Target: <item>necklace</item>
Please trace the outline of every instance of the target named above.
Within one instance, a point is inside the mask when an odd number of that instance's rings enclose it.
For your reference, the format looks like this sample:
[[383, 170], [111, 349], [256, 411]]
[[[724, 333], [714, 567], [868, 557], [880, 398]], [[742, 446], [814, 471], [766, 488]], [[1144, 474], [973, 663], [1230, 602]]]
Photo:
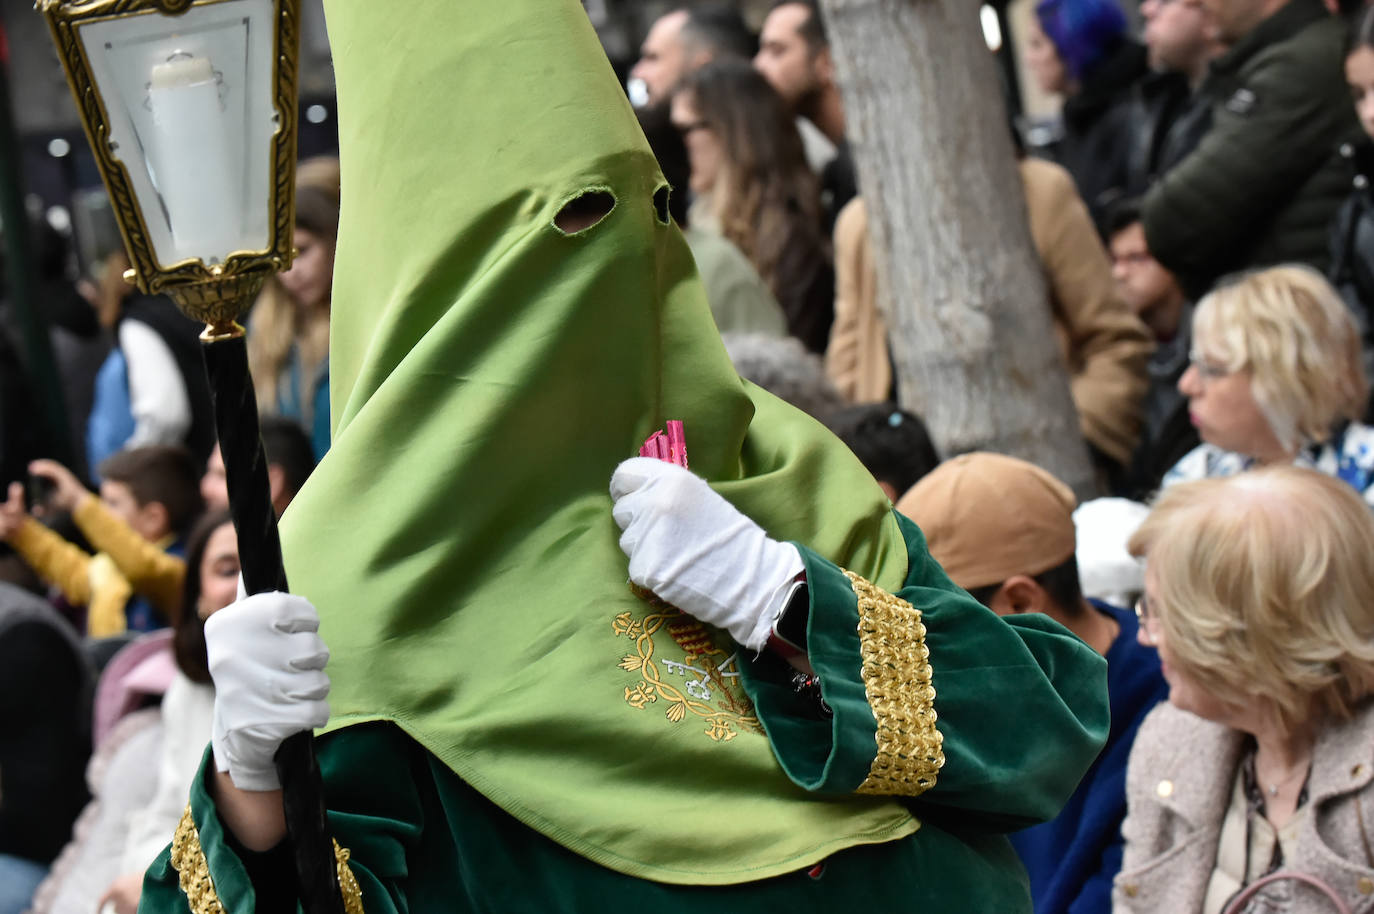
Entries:
[[1280, 780], [1272, 783], [1264, 788], [1269, 797], [1277, 797], [1281, 788], [1291, 782], [1300, 774], [1306, 774], [1310, 766], [1310, 760], [1292, 770], [1289, 774]]

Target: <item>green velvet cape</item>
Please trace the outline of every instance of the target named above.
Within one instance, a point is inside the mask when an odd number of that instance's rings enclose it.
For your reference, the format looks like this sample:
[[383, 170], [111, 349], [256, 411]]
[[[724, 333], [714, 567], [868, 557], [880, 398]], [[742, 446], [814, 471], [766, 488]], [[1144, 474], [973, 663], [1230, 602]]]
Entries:
[[[927, 914], [1017, 914], [1031, 911], [1025, 874], [1001, 833], [1054, 816], [1098, 751], [1108, 729], [1104, 660], [1064, 629], [1041, 614], [1002, 620], [958, 590], [931, 559], [915, 526], [901, 519], [911, 569], [888, 621], [870, 619], [880, 636], [894, 636], [921, 609], [945, 762], [933, 787], [906, 802], [924, 821], [918, 832], [881, 844], [849, 847], [786, 873], [723, 885], [693, 885], [641, 879], [599, 864], [518, 822], [451, 771], [443, 761], [387, 722], [333, 730], [319, 741], [331, 833], [351, 854], [350, 867], [368, 914], [635, 910], [832, 912], [862, 907]], [[833, 720], [817, 715], [810, 700], [793, 692], [762, 657], [747, 667], [759, 712], [781, 764], [798, 783], [826, 797], [847, 794], [870, 775], [877, 744], [874, 715], [860, 673], [866, 646], [853, 620], [863, 615], [852, 580], [839, 568], [802, 545], [811, 595], [810, 656], [827, 687]], [[217, 900], [229, 914], [295, 912], [291, 857], [284, 843], [267, 855], [248, 854], [227, 835], [205, 786], [210, 758], [193, 788], [189, 813]], [[723, 804], [716, 792], [703, 792], [688, 816], [671, 820], [621, 807], [627, 830], [673, 829], [686, 845], [733, 833], [748, 812]], [[174, 914], [187, 910], [178, 872], [165, 852], [152, 866], [144, 886], [142, 914]], [[563, 781], [565, 766], [552, 762], [542, 775], [555, 788]]]

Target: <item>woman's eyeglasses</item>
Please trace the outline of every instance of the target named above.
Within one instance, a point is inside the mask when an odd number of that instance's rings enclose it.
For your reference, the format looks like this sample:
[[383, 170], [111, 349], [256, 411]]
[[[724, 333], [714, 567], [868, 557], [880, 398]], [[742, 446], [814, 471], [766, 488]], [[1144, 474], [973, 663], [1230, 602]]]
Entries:
[[1233, 373], [1233, 369], [1214, 361], [1210, 360], [1199, 351], [1194, 350], [1189, 353], [1189, 364], [1203, 380], [1215, 380], [1226, 377]]
[[1158, 643], [1158, 634], [1160, 622], [1159, 618], [1152, 610], [1147, 597], [1143, 595], [1135, 602], [1134, 611], [1137, 618], [1140, 630], [1149, 644], [1153, 645]]
[[681, 136], [685, 137], [697, 130], [704, 129], [710, 129], [710, 122], [705, 120], [699, 120], [686, 123], [674, 123], [673, 126]]

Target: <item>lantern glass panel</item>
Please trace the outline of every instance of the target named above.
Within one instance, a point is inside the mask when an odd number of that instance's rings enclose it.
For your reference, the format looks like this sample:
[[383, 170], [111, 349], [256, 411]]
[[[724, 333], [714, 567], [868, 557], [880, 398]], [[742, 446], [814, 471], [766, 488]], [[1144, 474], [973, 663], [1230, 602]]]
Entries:
[[265, 252], [269, 247], [272, 204], [272, 141], [281, 121], [275, 105], [275, 38], [272, 0], [225, 0], [194, 6], [176, 17], [154, 12], [82, 23], [77, 30], [107, 113], [109, 152], [125, 166], [148, 232], [153, 255], [162, 269], [196, 258], [209, 265], [221, 263], [233, 252]]

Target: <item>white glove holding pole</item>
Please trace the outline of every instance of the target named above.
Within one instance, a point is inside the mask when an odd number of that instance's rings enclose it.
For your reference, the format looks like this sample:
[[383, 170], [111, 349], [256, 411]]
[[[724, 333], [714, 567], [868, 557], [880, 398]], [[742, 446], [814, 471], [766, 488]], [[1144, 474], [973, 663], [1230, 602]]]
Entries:
[[217, 770], [228, 773], [235, 786], [243, 790], [262, 791], [281, 789], [273, 758], [284, 740], [295, 733], [324, 726], [328, 722], [330, 681], [324, 670], [330, 651], [317, 633], [320, 619], [313, 605], [302, 597], [273, 591], [244, 598], [209, 617], [205, 626], [209, 669], [215, 685], [212, 743]]
[[740, 645], [761, 652], [804, 564], [796, 547], [769, 538], [764, 530], [709, 487], [705, 481], [684, 468], [653, 458], [637, 457], [621, 462], [611, 478], [610, 492], [614, 501], [613, 516], [623, 533], [618, 543], [629, 558], [629, 579], [687, 613], [729, 633]]

